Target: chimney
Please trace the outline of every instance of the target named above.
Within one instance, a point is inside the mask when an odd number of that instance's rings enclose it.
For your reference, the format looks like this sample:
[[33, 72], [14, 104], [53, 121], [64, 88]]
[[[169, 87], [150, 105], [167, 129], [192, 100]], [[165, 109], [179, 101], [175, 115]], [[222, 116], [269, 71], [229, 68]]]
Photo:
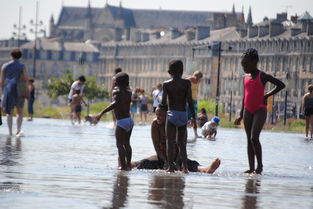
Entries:
[[180, 36], [181, 36], [181, 34], [177, 29], [173, 28], [171, 30], [171, 39], [175, 39]]
[[271, 21], [270, 24], [269, 30], [270, 36], [271, 37], [278, 35], [284, 32], [284, 29], [283, 24], [275, 21]]
[[185, 33], [185, 34], [187, 41], [190, 41], [195, 39], [195, 32], [191, 30], [187, 30]]
[[258, 29], [258, 37], [263, 37], [269, 34], [269, 25], [261, 25], [263, 26], [259, 26]]
[[144, 42], [149, 41], [150, 37], [149, 33], [145, 32], [141, 33], [141, 41]]
[[258, 34], [258, 27], [254, 26], [250, 26], [248, 29], [248, 38], [252, 38], [257, 36]]
[[208, 26], [198, 26], [196, 29], [196, 39], [199, 40], [206, 39], [204, 38], [210, 37], [210, 27]]
[[302, 29], [301, 31], [301, 28], [291, 28], [291, 36], [295, 36], [301, 33]]
[[281, 13], [277, 13], [276, 16], [276, 20], [281, 23], [287, 20], [287, 13], [285, 12]]

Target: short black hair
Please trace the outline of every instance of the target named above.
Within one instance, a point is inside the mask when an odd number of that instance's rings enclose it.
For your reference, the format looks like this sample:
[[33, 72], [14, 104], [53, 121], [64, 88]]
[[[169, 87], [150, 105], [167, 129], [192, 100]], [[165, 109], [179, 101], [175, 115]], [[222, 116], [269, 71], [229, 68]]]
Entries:
[[242, 57], [245, 58], [246, 58], [252, 61], [257, 61], [258, 63], [259, 59], [258, 52], [255, 48], [249, 48], [243, 53]]
[[81, 75], [83, 76], [79, 76], [78, 80], [82, 82], [85, 82], [86, 80], [85, 76]]
[[169, 63], [169, 68], [168, 73], [172, 75], [174, 74], [178, 74], [182, 75], [183, 71], [183, 62], [180, 60], [174, 60]]
[[22, 53], [20, 49], [18, 48], [16, 48], [11, 51], [11, 56], [15, 59], [20, 59], [22, 57]]
[[115, 69], [114, 72], [115, 75], [120, 72], [122, 72], [122, 69], [119, 67]]
[[80, 92], [80, 89], [76, 89], [75, 92], [76, 94], [80, 94], [81, 90]]
[[129, 86], [129, 78], [128, 74], [123, 72], [120, 72], [115, 75], [116, 83], [119, 86], [125, 86], [125, 87]]

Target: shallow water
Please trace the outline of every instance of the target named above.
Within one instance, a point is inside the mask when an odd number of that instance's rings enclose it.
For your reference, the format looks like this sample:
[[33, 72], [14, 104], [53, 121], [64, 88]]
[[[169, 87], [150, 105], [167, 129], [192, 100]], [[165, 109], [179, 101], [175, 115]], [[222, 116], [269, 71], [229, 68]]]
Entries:
[[[187, 149], [189, 158], [196, 160], [203, 165], [207, 165], [218, 156], [222, 162], [221, 166], [213, 175], [197, 173], [186, 175], [179, 173], [169, 174], [159, 171], [144, 171], [134, 170], [130, 172], [117, 171], [117, 151], [115, 145], [114, 132], [109, 123], [101, 123], [96, 126], [83, 125], [79, 126], [72, 126], [68, 120], [36, 119], [32, 122], [24, 121], [25, 138], [6, 138], [7, 129], [6, 125], [0, 126], [0, 208], [172, 208], [243, 208], [247, 209], [260, 208], [313, 208], [313, 140], [309, 141], [304, 140], [303, 134], [262, 132], [261, 141], [263, 148], [264, 174], [260, 175], [249, 176], [241, 173], [248, 168], [246, 152], [246, 143], [245, 134], [242, 129], [218, 129], [217, 141], [198, 140], [194, 143], [189, 143]], [[131, 143], [133, 150], [133, 160], [139, 160], [154, 154], [154, 150], [150, 137], [150, 126], [135, 126], [131, 139]]]

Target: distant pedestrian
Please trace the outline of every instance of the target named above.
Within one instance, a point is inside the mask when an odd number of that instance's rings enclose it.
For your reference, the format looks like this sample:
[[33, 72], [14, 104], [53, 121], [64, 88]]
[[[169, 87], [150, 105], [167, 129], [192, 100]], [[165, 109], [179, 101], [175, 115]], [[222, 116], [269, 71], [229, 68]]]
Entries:
[[17, 129], [16, 136], [22, 136], [22, 134], [23, 110], [25, 99], [28, 95], [27, 85], [21, 85], [27, 82], [27, 72], [24, 64], [18, 61], [22, 57], [22, 53], [20, 49], [13, 49], [11, 52], [12, 60], [6, 63], [2, 66], [0, 80], [0, 86], [3, 93], [2, 107], [7, 116], [7, 122], [9, 130], [9, 136], [12, 136], [13, 114], [12, 110], [16, 107], [17, 115]]
[[308, 139], [309, 133], [309, 129], [310, 131], [310, 138], [313, 138], [313, 85], [309, 85], [308, 88], [308, 93], [305, 94], [302, 99], [302, 112], [304, 112], [304, 114], [306, 122], [306, 129], [305, 127], [306, 132], [306, 136]]
[[139, 95], [140, 91], [140, 90], [141, 89], [137, 88], [133, 91], [131, 99], [131, 104], [130, 109], [132, 119], [133, 118], [136, 116], [134, 115], [138, 113], [138, 105], [140, 101]]
[[33, 111], [33, 106], [35, 99], [35, 92], [34, 79], [32, 78], [31, 77], [28, 81], [28, 89], [29, 93], [28, 104], [28, 121], [32, 121], [33, 119], [34, 109]]
[[140, 100], [140, 114], [141, 122], [147, 123], [145, 122], [147, 122], [148, 106], [148, 99], [146, 95], [145, 94], [145, 90], [143, 89], [141, 89], [140, 93], [141, 95], [139, 96]]
[[[72, 85], [71, 84], [71, 88], [68, 96], [68, 101], [69, 99], [68, 103], [70, 104], [72, 102], [72, 98], [76, 90], [80, 90], [80, 94], [78, 95], [82, 98], [83, 97], [83, 93], [85, 86], [86, 79], [83, 75], [79, 77], [78, 80], [74, 81]], [[72, 115], [71, 113], [70, 116], [71, 121], [73, 120]]]
[[[192, 98], [193, 102], [193, 106], [195, 113], [195, 114], [197, 118], [198, 108], [198, 91], [201, 80], [203, 76], [202, 72], [200, 71], [195, 71], [192, 76], [187, 79], [190, 80], [191, 84]], [[195, 139], [199, 137], [197, 133], [197, 123], [194, 123], [193, 126], [194, 131], [194, 135]], [[192, 119], [191, 118], [191, 113], [189, 108], [188, 110], [188, 120]]]
[[153, 90], [152, 94], [153, 100], [153, 112], [155, 113], [156, 108], [158, 107], [162, 99], [163, 89], [162, 90], [162, 85], [163, 84], [159, 83], [156, 88], [157, 89]]

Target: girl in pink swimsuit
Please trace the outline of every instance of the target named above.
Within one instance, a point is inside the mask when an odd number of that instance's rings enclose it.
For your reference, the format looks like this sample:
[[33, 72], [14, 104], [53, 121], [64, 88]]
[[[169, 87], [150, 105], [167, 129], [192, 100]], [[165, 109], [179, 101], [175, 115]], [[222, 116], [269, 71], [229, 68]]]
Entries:
[[[237, 124], [238, 126], [243, 118], [245, 130], [247, 137], [248, 144], [247, 148], [249, 164], [249, 170], [245, 171], [245, 173], [254, 173], [261, 174], [263, 170], [262, 157], [262, 148], [259, 139], [260, 133], [266, 120], [267, 112], [266, 108], [267, 102], [267, 98], [275, 94], [280, 91], [285, 87], [284, 83], [268, 74], [265, 73], [257, 69], [257, 64], [259, 60], [258, 53], [256, 49], [250, 48], [243, 54], [241, 63], [244, 71], [246, 74], [244, 80], [244, 95], [240, 115], [235, 121], [236, 126]], [[276, 86], [275, 88], [266, 93], [265, 92], [265, 85], [268, 81]], [[255, 170], [255, 157], [257, 160], [257, 167]]]

